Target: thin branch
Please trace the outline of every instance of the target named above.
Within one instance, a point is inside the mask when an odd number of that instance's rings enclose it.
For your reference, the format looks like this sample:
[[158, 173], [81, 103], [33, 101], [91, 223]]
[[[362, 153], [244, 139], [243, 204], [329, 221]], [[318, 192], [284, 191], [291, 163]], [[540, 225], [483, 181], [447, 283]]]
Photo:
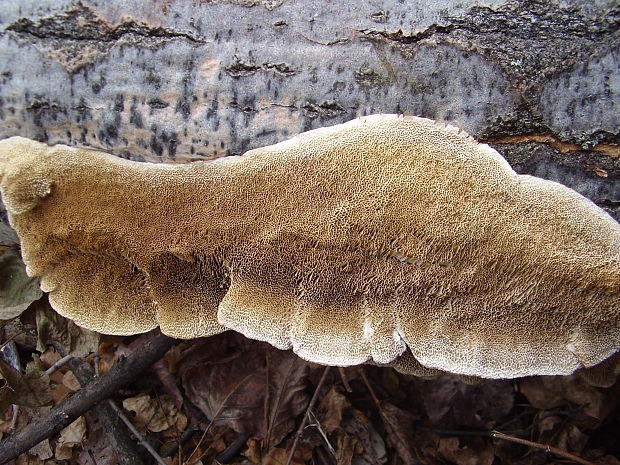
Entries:
[[317, 427], [316, 428], [326, 444], [328, 448], [330, 453], [335, 457], [336, 457], [336, 453], [327, 436], [314, 412], [310, 411], [309, 410], [308, 414], [312, 417], [313, 423], [312, 423], [308, 425], [311, 426]]
[[222, 452], [218, 455], [216, 459], [216, 463], [227, 464], [234, 460], [235, 457], [243, 450], [247, 447], [247, 440], [252, 436], [248, 433], [240, 433], [230, 445]]
[[[172, 457], [178, 454], [181, 450], [181, 446], [185, 444], [191, 437], [200, 431], [189, 425], [188, 427], [181, 435], [178, 441], [166, 446], [161, 449], [161, 457]], [[183, 462], [179, 458], [179, 463]]]
[[11, 422], [9, 428], [9, 432], [13, 433], [16, 427], [19, 414], [19, 406], [14, 404], [12, 406], [12, 417]]
[[[99, 421], [107, 438], [109, 443], [118, 456], [119, 465], [143, 465], [144, 463], [135, 443], [129, 436], [127, 429], [121, 423], [121, 421], [115, 411], [108, 405], [102, 402], [93, 407], [93, 409], [86, 414], [92, 413]], [[69, 357], [67, 364], [82, 387], [86, 386], [93, 381], [96, 376], [90, 366], [83, 358], [75, 357]], [[54, 342], [53, 345], [58, 353], [66, 359], [67, 353], [64, 347], [60, 343]]]
[[131, 354], [125, 359], [119, 361], [108, 373], [98, 378], [52, 409], [50, 413], [9, 436], [0, 443], [0, 463], [4, 463], [18, 456], [43, 440], [55, 435], [94, 406], [112, 395], [119, 389], [134, 380], [144, 371], [164, 355], [167, 350], [175, 344], [175, 340], [159, 333], [150, 341], [143, 345], [141, 349]]
[[[207, 433], [213, 425], [226, 405], [231, 396], [244, 384], [254, 375], [254, 373], [250, 373], [239, 382], [225, 397], [213, 416], [202, 435], [199, 441], [192, 452], [187, 458], [186, 462], [191, 464], [190, 460], [192, 460], [193, 455], [197, 452], [205, 437]], [[194, 461], [196, 462], [202, 458], [206, 454], [204, 453]]]
[[286, 465], [291, 465], [299, 441], [308, 422], [309, 418], [309, 413], [314, 407], [318, 398], [319, 392], [325, 381], [331, 367], [330, 366], [326, 366], [321, 377], [308, 406], [304, 415], [302, 422], [297, 430], [293, 444]]
[[556, 455], [570, 460], [583, 465], [597, 465], [592, 462], [588, 461], [577, 456], [552, 446], [534, 442], [505, 434], [498, 431], [492, 431], [490, 436], [494, 438], [506, 440], [515, 443], [544, 450], [548, 453], [552, 453]]
[[348, 378], [345, 371], [344, 367], [339, 366], [338, 369], [344, 387], [346, 391], [346, 392], [350, 393], [353, 392], [351, 387], [348, 381]]
[[145, 448], [154, 459], [161, 465], [167, 465], [166, 463], [157, 452], [139, 432], [114, 401], [108, 398], [108, 404], [115, 412], [118, 416], [132, 433], [135, 437], [140, 445]]
[[51, 366], [44, 372], [48, 375], [49, 375], [56, 371], [72, 359], [74, 357], [71, 355], [67, 354], [60, 359]]

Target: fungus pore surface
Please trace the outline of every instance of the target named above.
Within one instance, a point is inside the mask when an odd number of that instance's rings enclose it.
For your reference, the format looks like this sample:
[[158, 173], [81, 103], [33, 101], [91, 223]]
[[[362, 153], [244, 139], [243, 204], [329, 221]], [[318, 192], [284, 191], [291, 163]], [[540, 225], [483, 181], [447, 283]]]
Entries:
[[432, 373], [441, 370], [470, 376], [500, 378], [540, 374], [564, 374], [599, 363], [620, 349], [620, 225], [586, 198], [557, 183], [515, 173], [497, 152], [455, 128], [421, 118], [376, 114], [336, 126], [310, 131], [278, 144], [249, 151], [245, 155], [183, 165], [135, 163], [99, 151], [58, 145], [52, 147], [17, 136], [0, 142], [0, 189], [12, 224], [20, 238], [28, 274], [41, 277], [54, 309], [81, 325], [107, 334], [133, 334], [160, 326], [163, 333], [180, 338], [207, 336], [231, 329], [322, 364], [351, 365], [369, 362], [392, 365], [403, 371]]

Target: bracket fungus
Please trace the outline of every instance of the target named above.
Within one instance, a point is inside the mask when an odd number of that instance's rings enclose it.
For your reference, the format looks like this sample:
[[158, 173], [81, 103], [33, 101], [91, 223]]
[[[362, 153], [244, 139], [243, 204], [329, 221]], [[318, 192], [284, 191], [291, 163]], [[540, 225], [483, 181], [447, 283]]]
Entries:
[[42, 277], [41, 283], [55, 309], [84, 327], [105, 333], [125, 335], [147, 331], [159, 325], [164, 333], [181, 339], [207, 336], [231, 329], [319, 363], [344, 366], [365, 363], [391, 364], [404, 372], [433, 372], [439, 370], [476, 377], [507, 378], [538, 374], [565, 374], [600, 363], [620, 349], [620, 225], [586, 198], [557, 183], [515, 173], [497, 152], [455, 128], [417, 117], [374, 115], [331, 127], [309, 131], [279, 144], [251, 150], [243, 155], [181, 165], [130, 162], [96, 150], [46, 145], [17, 136], [0, 142], [0, 188], [12, 225], [20, 236], [28, 274]]

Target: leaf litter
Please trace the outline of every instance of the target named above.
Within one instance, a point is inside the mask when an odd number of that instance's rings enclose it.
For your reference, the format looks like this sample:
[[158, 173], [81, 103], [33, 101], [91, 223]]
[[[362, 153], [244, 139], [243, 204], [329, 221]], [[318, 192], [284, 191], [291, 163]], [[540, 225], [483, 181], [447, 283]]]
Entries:
[[[318, 402], [310, 412], [307, 407], [325, 368], [302, 360], [289, 351], [280, 351], [265, 343], [249, 340], [232, 331], [209, 338], [180, 342], [145, 375], [116, 394], [115, 398], [123, 407], [127, 417], [169, 465], [220, 463], [286, 465], [292, 452], [291, 465], [347, 465], [422, 464], [489, 465], [535, 465], [570, 462], [544, 450], [491, 437], [492, 430], [544, 445], [549, 445], [598, 465], [620, 465], [620, 382], [607, 387], [595, 387], [578, 374], [565, 377], [531, 377], [514, 380], [483, 380], [475, 382], [448, 375], [429, 380], [402, 375], [391, 369], [372, 366], [331, 371], [318, 395]], [[61, 344], [66, 350], [83, 357], [102, 374], [145, 341], [139, 337], [115, 337], [92, 335], [52, 312], [44, 298], [33, 303], [21, 315], [2, 326], [1, 342], [15, 341], [24, 368], [19, 370], [0, 358], [0, 406], [4, 414], [0, 421], [0, 432], [3, 436], [36, 420], [80, 387], [66, 365], [48, 375], [44, 372], [61, 358], [51, 344]], [[111, 464], [119, 462], [97, 418], [90, 411], [57, 436], [44, 441], [19, 457], [16, 464]], [[308, 421], [293, 452], [295, 436], [305, 414]], [[144, 453], [145, 463], [152, 459]]]

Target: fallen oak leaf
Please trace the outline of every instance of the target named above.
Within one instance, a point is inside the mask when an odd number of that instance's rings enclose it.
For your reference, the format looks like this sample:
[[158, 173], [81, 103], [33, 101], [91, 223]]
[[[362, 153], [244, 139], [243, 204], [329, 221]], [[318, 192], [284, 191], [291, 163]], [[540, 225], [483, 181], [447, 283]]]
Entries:
[[0, 411], [4, 411], [8, 406], [12, 404], [29, 407], [40, 407], [52, 404], [52, 396], [50, 386], [49, 376], [43, 371], [35, 370], [31, 371], [24, 375], [8, 364], [4, 360], [0, 359], [0, 377], [3, 379], [4, 383], [0, 389]]

